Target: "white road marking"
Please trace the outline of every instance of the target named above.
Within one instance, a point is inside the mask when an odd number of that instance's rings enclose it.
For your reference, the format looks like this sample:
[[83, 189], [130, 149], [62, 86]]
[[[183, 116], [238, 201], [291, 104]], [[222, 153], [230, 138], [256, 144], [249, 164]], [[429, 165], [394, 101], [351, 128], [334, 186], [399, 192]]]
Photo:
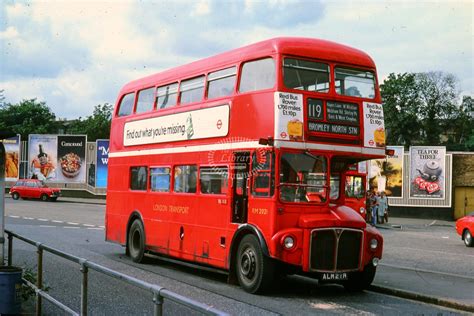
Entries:
[[54, 228], [57, 226], [47, 225], [39, 225], [40, 227], [49, 228]]
[[79, 223], [73, 222], [67, 222], [67, 224], [72, 225], [79, 225]]
[[24, 219], [30, 220], [34, 220], [34, 218], [30, 217], [21, 217]]
[[98, 226], [101, 228], [105, 229], [105, 226]]
[[90, 227], [95, 227], [95, 225], [86, 224], [82, 224], [83, 226]]
[[449, 239], [449, 236], [442, 236], [443, 239]]
[[99, 228], [93, 227], [95, 228], [86, 228], [89, 230], [103, 230], [103, 228]]
[[14, 218], [20, 218], [20, 216], [10, 215], [9, 216], [9, 217]]
[[65, 226], [62, 228], [69, 229], [79, 229], [80, 227]]
[[52, 220], [52, 222], [57, 223], [65, 223], [62, 221], [56, 220]]
[[48, 219], [39, 218], [36, 220], [40, 221], [44, 221], [42, 222], [49, 221]]

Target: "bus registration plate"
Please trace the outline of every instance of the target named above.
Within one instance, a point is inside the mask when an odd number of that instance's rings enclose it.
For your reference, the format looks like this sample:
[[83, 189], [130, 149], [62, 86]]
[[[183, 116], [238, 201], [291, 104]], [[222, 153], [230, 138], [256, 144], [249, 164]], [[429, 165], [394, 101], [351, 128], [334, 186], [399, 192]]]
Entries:
[[323, 273], [322, 276], [321, 280], [324, 281], [345, 281], [349, 279], [348, 274], [349, 273]]

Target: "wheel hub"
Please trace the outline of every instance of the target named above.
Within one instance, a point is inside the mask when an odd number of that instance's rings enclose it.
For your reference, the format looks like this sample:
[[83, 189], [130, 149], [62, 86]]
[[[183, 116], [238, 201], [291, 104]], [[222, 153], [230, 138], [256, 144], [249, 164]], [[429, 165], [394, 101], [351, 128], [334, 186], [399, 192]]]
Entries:
[[249, 279], [253, 278], [255, 274], [256, 263], [255, 256], [254, 252], [252, 250], [248, 249], [242, 254], [241, 259], [241, 271], [242, 275]]

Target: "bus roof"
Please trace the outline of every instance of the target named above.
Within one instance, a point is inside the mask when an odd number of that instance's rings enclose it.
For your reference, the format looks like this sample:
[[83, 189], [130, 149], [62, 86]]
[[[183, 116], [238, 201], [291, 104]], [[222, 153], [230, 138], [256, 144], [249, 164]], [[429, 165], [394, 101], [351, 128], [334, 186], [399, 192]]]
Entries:
[[236, 64], [242, 60], [247, 60], [272, 55], [277, 53], [296, 56], [313, 57], [318, 59], [347, 64], [357, 65], [372, 68], [376, 67], [371, 57], [364, 52], [348, 46], [325, 40], [308, 38], [288, 37], [280, 37], [259, 42], [190, 63], [163, 71], [159, 73], [129, 82], [121, 89], [121, 94], [156, 85], [166, 84], [208, 72], [211, 68], [216, 69], [229, 65]]

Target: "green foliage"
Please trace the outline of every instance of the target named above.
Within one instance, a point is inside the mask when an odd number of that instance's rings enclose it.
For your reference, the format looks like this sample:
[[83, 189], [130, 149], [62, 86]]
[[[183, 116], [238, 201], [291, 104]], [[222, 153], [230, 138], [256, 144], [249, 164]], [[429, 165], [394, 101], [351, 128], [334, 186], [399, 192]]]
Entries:
[[95, 106], [93, 114], [85, 119], [78, 118], [80, 119], [71, 122], [68, 128], [68, 133], [77, 134], [86, 134], [88, 138], [88, 141], [94, 141], [97, 139], [108, 139], [110, 134], [110, 128], [113, 106], [107, 103], [104, 104]]
[[474, 105], [471, 97], [464, 97], [462, 103], [458, 105], [458, 97], [457, 80], [453, 75], [440, 72], [429, 72], [425, 73], [418, 73], [390, 74], [380, 87], [384, 106], [385, 123], [387, 130], [387, 143], [391, 145], [445, 145], [448, 150], [473, 150], [474, 117]]
[[40, 134], [57, 133], [57, 124], [55, 114], [51, 112], [50, 108], [43, 102], [39, 102], [35, 99], [31, 99], [29, 100], [24, 100], [17, 104], [11, 104], [7, 103], [0, 107], [0, 130], [7, 130], [21, 135], [22, 139], [27, 140], [29, 134]]
[[[26, 266], [27, 267], [23, 268], [22, 278], [27, 281], [34, 285], [36, 285], [37, 281], [37, 270]], [[28, 301], [29, 298], [36, 296], [36, 293], [34, 289], [25, 284], [22, 284], [21, 292], [21, 296], [24, 302]], [[47, 291], [51, 288], [43, 282], [42, 291]]]

